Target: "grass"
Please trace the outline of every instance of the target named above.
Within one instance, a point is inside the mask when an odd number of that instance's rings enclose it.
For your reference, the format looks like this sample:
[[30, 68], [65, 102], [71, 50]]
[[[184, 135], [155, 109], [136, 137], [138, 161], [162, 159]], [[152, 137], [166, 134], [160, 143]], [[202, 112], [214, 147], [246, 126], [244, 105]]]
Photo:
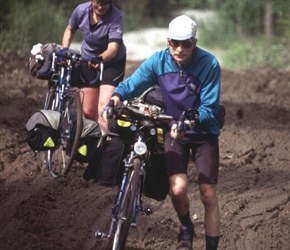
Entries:
[[233, 71], [238, 71], [247, 69], [251, 69], [261, 67], [267, 67], [284, 70], [290, 69], [290, 57], [289, 48], [286, 43], [279, 43], [273, 39], [266, 39], [262, 37], [260, 38], [250, 39], [243, 41], [237, 41], [232, 43], [227, 50], [224, 51], [222, 59], [223, 67], [229, 69]]

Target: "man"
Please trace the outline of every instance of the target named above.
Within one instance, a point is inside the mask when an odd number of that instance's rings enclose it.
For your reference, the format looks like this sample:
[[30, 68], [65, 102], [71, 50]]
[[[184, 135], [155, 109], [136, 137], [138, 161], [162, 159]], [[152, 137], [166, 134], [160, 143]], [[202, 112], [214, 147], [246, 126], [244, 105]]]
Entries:
[[219, 152], [218, 137], [220, 133], [218, 119], [218, 114], [220, 94], [220, 80], [221, 70], [217, 59], [211, 54], [196, 46], [196, 23], [189, 17], [182, 15], [172, 20], [169, 25], [168, 42], [169, 48], [155, 53], [143, 63], [134, 74], [116, 88], [111, 98], [116, 105], [121, 101], [138, 96], [144, 91], [156, 83], [160, 86], [166, 113], [172, 116], [177, 121], [183, 111], [192, 108], [198, 110], [199, 116], [198, 120], [186, 121], [190, 128], [181, 139], [177, 134], [177, 126], [175, 122], [170, 129], [166, 131], [164, 137], [164, 152], [165, 162], [170, 182], [172, 202], [181, 223], [177, 249], [192, 249], [192, 242], [194, 234], [193, 224], [189, 212], [190, 203], [188, 193], [188, 187], [187, 170], [191, 149], [193, 160], [196, 166], [201, 200], [205, 209], [205, 215], [204, 219], [206, 238], [206, 250], [217, 249], [219, 240], [220, 218], [216, 186], [218, 177]]

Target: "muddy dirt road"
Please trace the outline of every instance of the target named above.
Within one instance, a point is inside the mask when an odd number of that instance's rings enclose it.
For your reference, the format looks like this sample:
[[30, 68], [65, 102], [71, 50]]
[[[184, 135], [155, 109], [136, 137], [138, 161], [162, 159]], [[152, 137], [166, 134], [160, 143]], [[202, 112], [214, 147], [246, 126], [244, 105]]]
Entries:
[[[290, 245], [290, 73], [269, 69], [257, 69], [236, 73], [224, 70], [222, 74], [222, 92], [221, 99], [226, 107], [226, 122], [220, 137], [220, 161], [219, 194], [222, 224], [221, 231], [220, 249], [235, 250], [288, 250]], [[0, 129], [0, 250], [36, 250], [79, 250], [100, 249], [100, 243], [94, 237], [94, 232], [109, 220], [111, 204], [116, 190], [98, 186], [93, 182], [86, 182], [82, 177], [85, 168], [75, 165], [67, 177], [53, 178], [41, 168], [40, 157], [32, 152], [26, 144], [18, 144], [26, 136], [25, 123], [34, 112], [42, 108], [46, 86], [46, 82], [32, 78], [25, 67], [26, 61], [14, 54], [0, 58], [1, 80], [0, 106], [1, 110]], [[154, 210], [151, 216], [140, 215], [137, 228], [131, 232], [128, 241], [128, 249], [135, 250], [147, 249], [158, 250], [175, 249], [179, 224], [168, 197], [160, 203], [147, 198], [144, 202]], [[204, 249], [203, 209], [195, 180], [195, 170], [191, 167], [190, 178], [191, 215], [195, 215], [194, 220], [197, 236], [193, 244], [194, 249]], [[138, 66], [140, 62], [128, 62], [127, 75]]]

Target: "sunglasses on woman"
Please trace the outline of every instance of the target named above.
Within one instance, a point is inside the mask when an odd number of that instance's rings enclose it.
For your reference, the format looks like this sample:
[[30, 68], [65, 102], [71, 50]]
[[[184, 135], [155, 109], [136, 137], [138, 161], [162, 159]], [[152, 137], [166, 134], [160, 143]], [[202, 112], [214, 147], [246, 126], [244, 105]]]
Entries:
[[113, 2], [111, 1], [93, 1], [93, 7], [97, 7], [95, 8], [100, 7], [107, 7]]
[[181, 46], [182, 46], [182, 47], [187, 49], [192, 47], [193, 45], [193, 44], [192, 40], [180, 40], [168, 39], [168, 42], [171, 47], [176, 47], [174, 48]]

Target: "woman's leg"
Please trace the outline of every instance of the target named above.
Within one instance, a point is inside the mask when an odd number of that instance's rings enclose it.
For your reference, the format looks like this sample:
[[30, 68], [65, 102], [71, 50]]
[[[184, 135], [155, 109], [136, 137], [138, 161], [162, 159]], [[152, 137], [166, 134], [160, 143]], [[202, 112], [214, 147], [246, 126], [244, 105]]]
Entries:
[[83, 106], [83, 113], [84, 117], [88, 119], [97, 121], [98, 105], [99, 89], [97, 88], [81, 88], [80, 91], [80, 95]]
[[115, 89], [115, 87], [111, 85], [103, 84], [100, 87], [99, 97], [98, 110], [98, 121], [102, 134], [105, 134], [108, 130], [108, 123], [104, 121], [105, 120], [101, 117], [101, 113], [105, 106], [109, 104], [110, 99]]

